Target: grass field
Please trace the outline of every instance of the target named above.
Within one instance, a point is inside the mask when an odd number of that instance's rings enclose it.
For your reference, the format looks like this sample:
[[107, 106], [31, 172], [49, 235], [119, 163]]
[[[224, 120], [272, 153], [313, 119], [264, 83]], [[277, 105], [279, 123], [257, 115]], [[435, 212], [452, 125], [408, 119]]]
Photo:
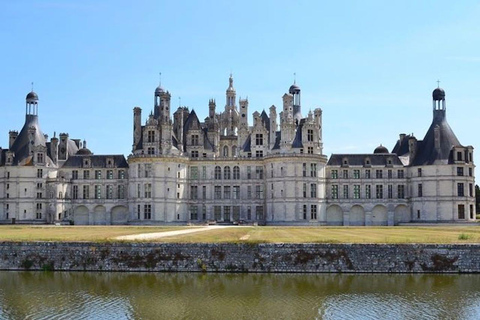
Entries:
[[[431, 226], [391, 227], [262, 227], [239, 226], [219, 229], [212, 228], [211, 230], [183, 235], [167, 237], [149, 241], [159, 242], [206, 243], [218, 242], [245, 243], [363, 243], [480, 243], [480, 226]], [[179, 230], [195, 227], [165, 227], [103, 226], [0, 226], [0, 241], [114, 241], [115, 236]]]

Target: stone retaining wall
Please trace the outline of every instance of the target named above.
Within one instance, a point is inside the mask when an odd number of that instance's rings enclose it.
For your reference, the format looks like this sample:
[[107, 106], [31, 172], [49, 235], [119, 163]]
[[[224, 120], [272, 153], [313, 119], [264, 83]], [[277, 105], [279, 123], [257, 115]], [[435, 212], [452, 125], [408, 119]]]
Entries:
[[99, 243], [31, 242], [27, 243], [15, 242], [0, 242], [0, 270], [50, 270], [73, 271], [135, 271], [172, 272], [300, 272], [304, 273], [317, 272], [354, 272], [401, 273], [419, 272], [480, 273], [480, 245], [440, 245], [418, 244], [391, 245], [373, 244], [170, 244], [148, 243]]

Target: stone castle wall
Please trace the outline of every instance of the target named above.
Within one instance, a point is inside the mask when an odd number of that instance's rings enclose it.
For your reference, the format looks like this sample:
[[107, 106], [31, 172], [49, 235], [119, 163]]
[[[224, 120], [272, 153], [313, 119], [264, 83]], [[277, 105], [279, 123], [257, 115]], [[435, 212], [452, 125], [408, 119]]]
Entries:
[[443, 245], [421, 244], [388, 245], [380, 244], [204, 244], [117, 243], [53, 242], [0, 242], [0, 270], [43, 270], [76, 271], [139, 271], [162, 272], [297, 272], [301, 273], [320, 272], [353, 272], [404, 273], [419, 272], [480, 273], [480, 245]]

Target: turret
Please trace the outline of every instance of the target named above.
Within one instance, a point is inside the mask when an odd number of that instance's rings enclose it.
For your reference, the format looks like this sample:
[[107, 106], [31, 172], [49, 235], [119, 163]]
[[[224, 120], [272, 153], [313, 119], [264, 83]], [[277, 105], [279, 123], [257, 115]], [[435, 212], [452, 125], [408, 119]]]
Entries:
[[59, 139], [57, 138], [55, 133], [54, 132], [54, 136], [50, 141], [50, 154], [52, 159], [55, 164], [57, 164], [58, 160], [58, 147]]
[[9, 149], [11, 149], [13, 144], [14, 144], [15, 141], [18, 136], [18, 131], [13, 131], [13, 130], [9, 132]]
[[141, 115], [142, 109], [139, 107], [135, 107], [133, 110], [134, 116], [133, 127], [133, 141], [132, 152], [133, 152], [141, 147], [140, 144], [142, 134], [141, 125]]
[[269, 110], [270, 126], [269, 138], [270, 150], [275, 144], [277, 127], [277, 120], [276, 107], [273, 105], [272, 105]]

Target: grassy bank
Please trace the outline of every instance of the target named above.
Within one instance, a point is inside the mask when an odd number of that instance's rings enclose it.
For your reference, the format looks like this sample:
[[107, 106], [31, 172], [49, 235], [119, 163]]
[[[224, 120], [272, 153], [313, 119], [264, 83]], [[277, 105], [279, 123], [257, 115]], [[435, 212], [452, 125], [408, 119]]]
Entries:
[[[241, 226], [210, 230], [197, 233], [167, 237], [148, 241], [152, 242], [213, 243], [217, 242], [246, 243], [394, 243], [480, 243], [480, 226], [431, 226], [391, 227], [259, 227]], [[179, 230], [193, 227], [146, 227], [124, 226], [87, 226], [81, 227], [73, 226], [0, 226], [0, 241], [113, 241], [116, 236]]]

